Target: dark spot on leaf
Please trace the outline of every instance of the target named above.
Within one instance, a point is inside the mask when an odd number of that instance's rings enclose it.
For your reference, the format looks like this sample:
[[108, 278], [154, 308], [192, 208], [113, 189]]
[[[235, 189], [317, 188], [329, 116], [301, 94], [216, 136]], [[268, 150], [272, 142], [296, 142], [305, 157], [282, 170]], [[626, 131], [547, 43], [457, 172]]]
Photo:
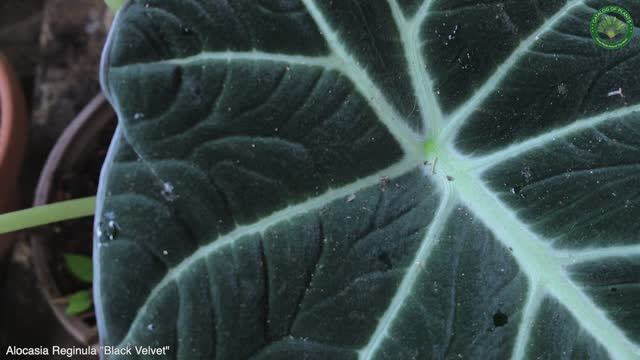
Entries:
[[393, 265], [389, 256], [388, 253], [384, 252], [383, 252], [378, 255], [378, 260], [384, 265], [385, 269], [385, 271], [390, 270], [393, 266]]
[[508, 322], [508, 315], [498, 310], [493, 316], [493, 323], [495, 327], [500, 327], [506, 325]]
[[611, 290], [611, 292], [617, 292], [617, 288], [615, 287], [613, 287], [609, 290]]

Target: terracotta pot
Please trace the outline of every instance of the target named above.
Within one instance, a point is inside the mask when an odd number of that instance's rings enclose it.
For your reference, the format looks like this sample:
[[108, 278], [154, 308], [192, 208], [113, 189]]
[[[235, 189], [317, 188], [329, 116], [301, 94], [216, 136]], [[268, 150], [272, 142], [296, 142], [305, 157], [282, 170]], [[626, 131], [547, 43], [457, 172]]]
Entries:
[[[34, 206], [43, 205], [56, 200], [55, 195], [57, 181], [61, 175], [72, 172], [86, 162], [90, 155], [94, 153], [98, 146], [97, 138], [116, 123], [116, 115], [103, 95], [98, 95], [89, 103], [65, 130], [50, 153], [40, 176], [34, 199]], [[65, 311], [66, 305], [58, 300], [64, 296], [59, 287], [51, 267], [52, 262], [53, 248], [52, 240], [42, 234], [34, 233], [31, 237], [33, 264], [37, 279], [47, 301], [57, 318], [68, 332], [81, 344], [90, 345], [96, 343], [98, 334], [96, 327], [88, 325], [79, 317], [66, 315]], [[88, 242], [92, 242], [92, 234], [88, 231], [86, 238]]]
[[[5, 56], [0, 53], [0, 213], [4, 213], [15, 209], [18, 201], [18, 179], [21, 169], [25, 151], [27, 131], [27, 113], [23, 90], [16, 74]], [[15, 234], [0, 236], [0, 261], [6, 256], [15, 240]]]

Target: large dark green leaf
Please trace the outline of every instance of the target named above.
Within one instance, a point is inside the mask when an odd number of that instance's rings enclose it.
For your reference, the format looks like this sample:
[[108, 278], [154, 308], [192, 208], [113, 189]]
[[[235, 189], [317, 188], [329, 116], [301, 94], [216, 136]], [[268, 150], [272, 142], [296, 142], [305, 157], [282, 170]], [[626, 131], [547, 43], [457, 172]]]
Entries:
[[[96, 306], [103, 345], [170, 346], [170, 359], [640, 359], [640, 76], [640, 38], [618, 52], [601, 49], [589, 37], [589, 20], [606, 1], [555, 0], [479, 1], [467, 0], [133, 0], [120, 11], [105, 52], [102, 82], [121, 119], [101, 181], [96, 243]], [[613, 1], [639, 15], [638, 1]]]

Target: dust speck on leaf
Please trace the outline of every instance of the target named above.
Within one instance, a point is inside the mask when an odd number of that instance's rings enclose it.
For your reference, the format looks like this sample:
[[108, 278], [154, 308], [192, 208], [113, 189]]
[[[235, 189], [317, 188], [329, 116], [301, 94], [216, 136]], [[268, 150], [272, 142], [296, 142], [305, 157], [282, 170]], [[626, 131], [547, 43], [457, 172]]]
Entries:
[[517, 186], [513, 186], [510, 190], [511, 193], [515, 195], [519, 195], [522, 199], [526, 198], [526, 196], [522, 191], [522, 186], [516, 185]]
[[563, 83], [559, 83], [561, 84], [557, 85], [557, 93], [558, 91], [559, 95], [563, 95], [563, 96], [567, 94], [568, 92], [567, 86]]
[[108, 239], [110, 240], [114, 240], [117, 238], [120, 231], [120, 227], [115, 220], [111, 219], [112, 220], [108, 220], [107, 224], [106, 233]]
[[624, 99], [624, 95], [622, 89], [622, 88], [618, 88], [617, 90], [611, 91], [608, 93], [608, 97], [617, 96], [623, 97]]
[[173, 201], [179, 197], [174, 193], [174, 187], [171, 183], [167, 182], [163, 182], [162, 187], [161, 195], [169, 202]]
[[524, 167], [521, 171], [521, 174], [526, 182], [529, 183], [532, 177], [532, 173], [530, 167], [526, 166], [528, 167]]
[[387, 176], [382, 176], [379, 181], [379, 187], [380, 191], [384, 192], [389, 184], [390, 182], [390, 178]]

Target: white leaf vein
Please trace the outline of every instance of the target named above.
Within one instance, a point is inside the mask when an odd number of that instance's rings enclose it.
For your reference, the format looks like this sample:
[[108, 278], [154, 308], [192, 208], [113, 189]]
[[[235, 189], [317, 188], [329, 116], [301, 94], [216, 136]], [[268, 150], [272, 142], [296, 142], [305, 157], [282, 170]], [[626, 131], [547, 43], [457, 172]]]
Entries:
[[406, 270], [401, 282], [394, 296], [382, 317], [380, 318], [377, 326], [367, 345], [363, 348], [359, 350], [359, 360], [365, 360], [372, 359], [375, 355], [383, 343], [385, 338], [389, 335], [389, 330], [408, 297], [412, 292], [416, 282], [424, 264], [427, 260], [432, 248], [436, 245], [449, 217], [453, 209], [452, 195], [448, 187], [440, 187], [443, 189], [442, 198], [439, 206], [424, 238], [421, 243], [416, 255], [411, 264]]
[[526, 301], [520, 322], [517, 336], [512, 353], [511, 360], [519, 360], [525, 358], [527, 345], [529, 344], [529, 339], [533, 326], [535, 322], [537, 313], [544, 298], [544, 291], [538, 279], [534, 279], [529, 286], [530, 290]]
[[[182, 274], [186, 273], [199, 261], [232, 244], [238, 239], [247, 235], [261, 233], [277, 224], [292, 218], [321, 208], [338, 199], [346, 197], [368, 187], [378, 184], [381, 177], [385, 176], [390, 178], [394, 178], [405, 174], [416, 167], [415, 162], [410, 159], [406, 158], [397, 164], [337, 189], [330, 189], [321, 195], [307, 200], [301, 203], [289, 206], [261, 219], [255, 223], [239, 226], [229, 233], [201, 247], [168, 271], [152, 290], [144, 303], [138, 310], [137, 314], [132, 324], [138, 323], [152, 302], [165, 287], [178, 279]], [[130, 327], [128, 332], [120, 344], [132, 343], [133, 327]]]
[[557, 250], [556, 255], [565, 266], [569, 266], [582, 263], [604, 260], [608, 258], [625, 257], [631, 258], [636, 257], [640, 258], [640, 245], [636, 244], [634, 245], [613, 246], [602, 248], [594, 248], [583, 250]]
[[569, 135], [578, 133], [585, 130], [594, 129], [598, 126], [607, 122], [619, 120], [619, 119], [636, 113], [640, 113], [640, 104], [603, 113], [584, 119], [577, 120], [568, 125], [552, 130], [550, 130], [538, 136], [526, 140], [522, 142], [510, 145], [502, 149], [488, 155], [474, 158], [468, 157], [467, 161], [471, 164], [470, 169], [474, 169], [479, 172], [483, 171], [509, 159], [514, 158], [529, 151], [549, 144], [555, 141], [566, 139]]
[[583, 4], [584, 0], [571, 0], [551, 17], [519, 45], [503, 63], [498, 66], [494, 72], [482, 86], [476, 90], [472, 97], [468, 100], [446, 119], [447, 125], [440, 137], [449, 141], [453, 141], [459, 130], [484, 101], [497, 89], [499, 84], [504, 80], [514, 67], [517, 62], [536, 44], [541, 35], [551, 30], [557, 23], [560, 20], [567, 16], [574, 7]]
[[421, 135], [416, 133], [407, 125], [408, 121], [402, 117], [390, 103], [379, 88], [371, 79], [364, 68], [360, 66], [358, 60], [353, 57], [345, 48], [342, 40], [339, 35], [330, 25], [322, 12], [312, 0], [302, 0], [311, 16], [319, 28], [333, 53], [342, 61], [341, 69], [343, 74], [351, 79], [358, 90], [365, 98], [380, 120], [402, 146], [408, 156], [412, 156], [418, 161], [421, 157]]
[[407, 21], [396, 0], [388, 0], [396, 26], [400, 34], [403, 45], [405, 59], [408, 67], [413, 89], [418, 100], [422, 118], [423, 132], [431, 137], [435, 137], [438, 132], [443, 128], [442, 117], [442, 111], [434, 94], [432, 80], [427, 72], [424, 57], [421, 52], [420, 25]]

